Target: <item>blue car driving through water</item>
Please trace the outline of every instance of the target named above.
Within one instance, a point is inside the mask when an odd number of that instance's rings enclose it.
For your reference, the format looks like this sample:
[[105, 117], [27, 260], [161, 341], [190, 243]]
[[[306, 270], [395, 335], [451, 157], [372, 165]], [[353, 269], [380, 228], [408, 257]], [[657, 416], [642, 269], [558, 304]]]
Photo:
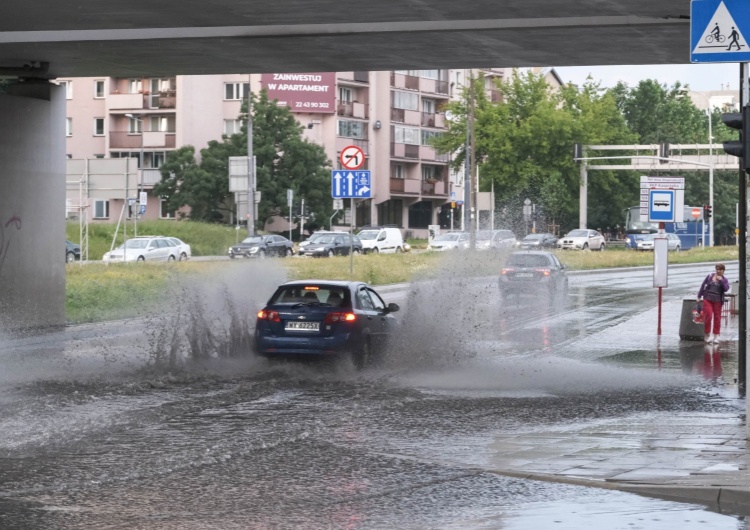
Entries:
[[329, 357], [350, 357], [357, 368], [365, 368], [385, 352], [388, 337], [399, 327], [393, 314], [400, 309], [396, 303], [386, 304], [380, 295], [368, 284], [354, 281], [300, 280], [285, 283], [279, 286], [266, 305], [257, 315], [255, 334], [256, 353], [270, 359], [298, 357], [318, 358]]

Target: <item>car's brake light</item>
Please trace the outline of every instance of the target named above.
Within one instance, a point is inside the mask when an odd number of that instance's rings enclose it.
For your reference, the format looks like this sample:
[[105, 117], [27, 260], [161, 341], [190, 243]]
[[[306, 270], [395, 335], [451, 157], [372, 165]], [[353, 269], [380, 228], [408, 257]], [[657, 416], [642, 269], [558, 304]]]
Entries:
[[507, 275], [509, 271], [510, 272], [511, 272], [515, 269], [509, 268], [503, 268], [501, 271], [501, 275]]
[[352, 322], [356, 320], [356, 314], [349, 312], [334, 312], [326, 315], [324, 320], [324, 324], [330, 324], [338, 322]]
[[272, 322], [282, 322], [278, 311], [268, 310], [262, 310], [258, 312], [257, 317], [260, 320], [268, 320]]
[[550, 269], [546, 268], [538, 268], [534, 270], [541, 273], [545, 276], [549, 276], [551, 273]]

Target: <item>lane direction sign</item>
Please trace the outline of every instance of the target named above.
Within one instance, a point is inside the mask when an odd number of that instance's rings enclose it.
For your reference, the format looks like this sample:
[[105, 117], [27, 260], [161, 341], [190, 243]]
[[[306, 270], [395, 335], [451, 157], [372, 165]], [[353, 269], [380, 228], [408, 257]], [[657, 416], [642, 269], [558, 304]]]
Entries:
[[734, 62], [750, 62], [750, 48], [745, 37], [750, 37], [750, 4], [744, 0], [691, 0], [691, 36], [690, 61], [695, 63]]
[[340, 155], [340, 161], [343, 169], [352, 170], [356, 170], [362, 167], [365, 162], [365, 155], [362, 149], [357, 146], [351, 145], [343, 148]]
[[367, 170], [354, 171], [334, 170], [332, 173], [332, 198], [352, 198], [367, 199], [371, 198], [371, 172]]

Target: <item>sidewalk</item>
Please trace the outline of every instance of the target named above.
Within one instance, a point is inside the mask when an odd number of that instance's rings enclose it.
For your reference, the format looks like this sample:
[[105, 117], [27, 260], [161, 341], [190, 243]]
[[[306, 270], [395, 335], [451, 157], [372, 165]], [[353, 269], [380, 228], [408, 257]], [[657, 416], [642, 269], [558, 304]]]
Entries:
[[[743, 408], [735, 413], [700, 414], [667, 412], [642, 414], [617, 419], [592, 421], [523, 433], [499, 435], [493, 445], [494, 453], [491, 471], [509, 476], [619, 490], [687, 502], [699, 503], [721, 511], [750, 516], [750, 462]], [[627, 332], [629, 347], [678, 352], [688, 349], [703, 351], [703, 342], [688, 343], [679, 339], [679, 301], [672, 301], [663, 313], [662, 336], [656, 339], [656, 309], [630, 321], [563, 348], [579, 354], [587, 348], [598, 351], [621, 348], [621, 337]], [[730, 316], [722, 324], [722, 341], [717, 348], [722, 357], [737, 360], [738, 316]], [[730, 383], [725, 389], [727, 396], [736, 396], [736, 386]], [[724, 371], [724, 377], [733, 384], [734, 372]]]

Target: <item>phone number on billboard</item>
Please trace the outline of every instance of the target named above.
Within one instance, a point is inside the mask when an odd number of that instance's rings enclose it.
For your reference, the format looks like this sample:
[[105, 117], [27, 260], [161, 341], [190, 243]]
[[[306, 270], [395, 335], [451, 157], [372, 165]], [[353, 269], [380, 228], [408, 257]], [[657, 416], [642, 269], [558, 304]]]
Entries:
[[295, 102], [295, 108], [329, 108], [329, 103], [325, 102]]

